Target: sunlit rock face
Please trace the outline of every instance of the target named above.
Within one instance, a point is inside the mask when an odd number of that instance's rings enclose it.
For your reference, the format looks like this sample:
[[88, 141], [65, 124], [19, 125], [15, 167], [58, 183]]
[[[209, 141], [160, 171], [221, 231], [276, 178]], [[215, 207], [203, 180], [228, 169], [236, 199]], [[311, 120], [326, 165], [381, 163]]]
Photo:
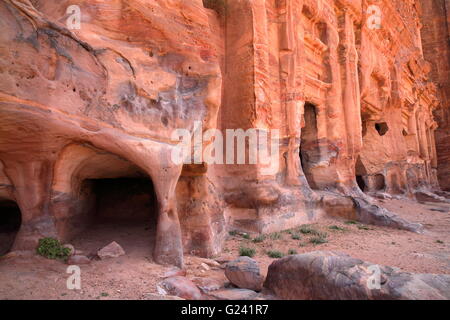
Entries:
[[[436, 173], [439, 167], [443, 186], [449, 180], [445, 177], [445, 146], [436, 145], [444, 164], [439, 164], [434, 134], [438, 127], [432, 112], [440, 107], [439, 94], [428, 76], [432, 67], [423, 57], [420, 19], [424, 12], [418, 1], [298, 0], [229, 0], [225, 1], [179, 0], [87, 0], [81, 1], [5, 0], [0, 2], [0, 202], [16, 203], [20, 209], [21, 224], [12, 249], [32, 248], [42, 236], [51, 236], [66, 241], [76, 237], [92, 224], [93, 217], [129, 220], [143, 219], [155, 232], [150, 240], [156, 262], [183, 265], [183, 252], [204, 256], [217, 254], [229, 229], [253, 232], [271, 232], [314, 221], [327, 214], [357, 218], [362, 208], [376, 215], [382, 209], [370, 206], [371, 195], [384, 194], [413, 197], [416, 190], [429, 192], [439, 188]], [[202, 138], [197, 146], [207, 150], [221, 133], [227, 145], [226, 130], [254, 129], [270, 147], [268, 160], [249, 164], [250, 150], [245, 164], [224, 160], [239, 147], [239, 141], [226, 151], [221, 162], [215, 149], [215, 163], [194, 155], [193, 164], [173, 162], [181, 138], [176, 129], [185, 129], [195, 142], [198, 133]], [[79, 28], [74, 28], [74, 17], [79, 10]], [[356, 205], [352, 197], [364, 202], [364, 206]], [[212, 141], [211, 129], [218, 129]]]
[[448, 40], [450, 36], [450, 1], [446, 0], [431, 1], [421, 0], [423, 14], [421, 19], [423, 26], [422, 30], [423, 50], [426, 59], [432, 62], [432, 67], [431, 78], [438, 84], [438, 97], [441, 103], [434, 113], [439, 126], [435, 132], [438, 163], [438, 176], [440, 185], [443, 190], [450, 191], [450, 76], [450, 44]]

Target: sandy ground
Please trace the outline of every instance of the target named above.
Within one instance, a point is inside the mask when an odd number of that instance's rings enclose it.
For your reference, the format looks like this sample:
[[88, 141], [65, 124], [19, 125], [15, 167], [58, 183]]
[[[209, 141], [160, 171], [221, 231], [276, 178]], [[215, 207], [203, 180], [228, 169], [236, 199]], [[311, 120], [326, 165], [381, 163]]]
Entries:
[[[170, 268], [153, 263], [150, 252], [151, 231], [140, 225], [107, 225], [95, 229], [91, 229], [72, 243], [79, 250], [86, 254], [93, 252], [114, 240], [124, 247], [126, 255], [114, 259], [96, 260], [87, 265], [81, 265], [81, 290], [68, 290], [66, 286], [67, 279], [70, 275], [66, 273], [67, 265], [59, 261], [49, 260], [29, 252], [12, 252], [0, 258], [0, 299], [148, 299], [151, 294], [157, 293], [156, 285]], [[429, 203], [421, 204], [407, 200], [379, 200], [379, 204], [411, 221], [422, 223], [426, 229], [424, 234], [416, 234], [410, 232], [381, 227], [352, 224], [344, 220], [328, 219], [309, 226], [315, 230], [327, 234], [327, 243], [316, 245], [309, 242], [313, 236], [299, 233], [297, 228], [268, 237], [261, 243], [253, 243], [254, 234], [247, 239], [240, 235], [230, 236], [224, 246], [223, 252], [217, 259], [231, 259], [239, 256], [239, 247], [250, 247], [256, 250], [255, 259], [260, 262], [263, 274], [267, 272], [267, 268], [274, 259], [268, 257], [267, 252], [271, 250], [277, 250], [285, 254], [291, 249], [299, 253], [321, 250], [341, 251], [355, 257], [378, 264], [398, 267], [406, 271], [418, 273], [439, 273], [450, 274], [450, 205], [442, 203]], [[224, 284], [226, 280], [220, 268], [207, 271], [201, 266], [201, 260], [191, 256], [186, 256], [187, 277], [212, 278]], [[300, 239], [292, 240], [292, 234], [300, 234]], [[332, 230], [330, 226], [337, 226], [344, 230]]]

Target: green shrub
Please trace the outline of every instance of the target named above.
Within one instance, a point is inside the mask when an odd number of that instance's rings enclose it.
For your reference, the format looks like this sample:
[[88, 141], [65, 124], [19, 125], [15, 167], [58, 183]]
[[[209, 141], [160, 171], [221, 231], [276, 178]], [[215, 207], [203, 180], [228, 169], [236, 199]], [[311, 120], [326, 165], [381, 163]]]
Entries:
[[360, 225], [359, 224], [358, 229], [363, 230], [374, 230], [364, 225]]
[[275, 232], [271, 234], [270, 235], [270, 239], [273, 240], [278, 240], [282, 238], [282, 234], [279, 232]]
[[242, 236], [243, 238], [248, 240], [251, 239], [250, 235], [247, 233], [243, 233]]
[[238, 235], [238, 231], [234, 230], [230, 231], [229, 230], [229, 234], [230, 236], [234, 236]]
[[252, 248], [244, 247], [240, 247], [239, 251], [239, 255], [241, 256], [245, 256], [252, 257], [256, 254], [256, 250]]
[[37, 249], [37, 253], [40, 255], [50, 259], [60, 259], [64, 260], [68, 258], [71, 252], [72, 251], [68, 248], [64, 248], [57, 239], [51, 238], [43, 238], [39, 240], [39, 243]]
[[313, 245], [318, 245], [323, 244], [328, 242], [328, 241], [325, 237], [321, 236], [318, 236], [314, 237], [310, 239], [310, 243], [315, 244]]
[[318, 235], [319, 233], [319, 232], [309, 226], [301, 226], [298, 231], [303, 234]]
[[260, 243], [264, 241], [266, 237], [264, 236], [266, 235], [260, 235], [256, 237], [252, 240], [254, 243]]
[[289, 249], [288, 251], [288, 255], [296, 255], [298, 252], [294, 249]]
[[330, 230], [341, 231], [345, 231], [346, 229], [342, 227], [336, 226], [338, 225], [334, 225], [329, 227]]
[[281, 258], [285, 255], [281, 252], [276, 250], [270, 250], [272, 251], [268, 251], [267, 254], [270, 258]]
[[292, 234], [291, 237], [293, 240], [300, 240], [301, 238], [301, 236], [299, 234], [295, 233], [296, 234]]
[[359, 222], [352, 220], [348, 220], [350, 221], [346, 221], [345, 224], [350, 225], [357, 225], [358, 223]]

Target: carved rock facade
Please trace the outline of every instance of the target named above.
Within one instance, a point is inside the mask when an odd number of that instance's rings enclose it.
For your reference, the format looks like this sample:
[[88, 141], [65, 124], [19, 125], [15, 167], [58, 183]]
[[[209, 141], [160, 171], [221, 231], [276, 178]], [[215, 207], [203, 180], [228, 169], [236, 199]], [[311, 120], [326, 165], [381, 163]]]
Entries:
[[436, 82], [438, 86], [438, 97], [441, 103], [439, 108], [435, 109], [435, 118], [439, 125], [435, 133], [438, 161], [438, 176], [440, 185], [443, 190], [450, 191], [450, 76], [450, 41], [450, 1], [446, 0], [430, 1], [422, 0], [422, 21], [423, 25], [422, 32], [423, 51], [426, 59], [433, 62], [431, 76], [432, 80]]
[[[383, 193], [413, 197], [416, 190], [438, 190], [434, 111], [439, 105], [436, 88], [429, 80], [430, 64], [423, 58], [420, 28], [421, 8], [418, 1], [410, 0], [230, 0], [226, 1], [64, 0], [53, 2], [38, 0], [1, 0], [0, 5], [1, 26], [0, 43], [0, 196], [2, 208], [9, 213], [19, 212], [21, 223], [13, 248], [31, 248], [42, 236], [54, 236], [64, 240], [75, 237], [90, 224], [94, 214], [116, 216], [151, 221], [155, 229], [154, 256], [157, 262], [183, 265], [183, 252], [206, 256], [218, 253], [228, 229], [238, 229], [250, 232], [270, 232], [313, 221], [327, 214], [357, 218], [363, 200], [373, 213], [383, 209], [370, 206], [371, 199], [367, 194]], [[171, 158], [180, 141], [174, 131], [181, 128], [196, 136], [200, 122], [202, 134], [216, 128], [225, 135], [227, 129], [254, 129], [280, 148], [268, 164], [208, 164], [202, 159], [184, 165], [174, 163]], [[81, 12], [81, 29], [68, 30], [66, 22], [70, 17], [67, 9], [76, 4]], [[204, 139], [203, 147], [211, 146], [211, 141]]]

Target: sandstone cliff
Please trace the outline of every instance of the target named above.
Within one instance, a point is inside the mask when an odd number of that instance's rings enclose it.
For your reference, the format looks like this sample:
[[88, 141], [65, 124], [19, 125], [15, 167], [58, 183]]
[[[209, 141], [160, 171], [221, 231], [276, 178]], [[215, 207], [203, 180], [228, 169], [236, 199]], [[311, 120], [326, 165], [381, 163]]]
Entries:
[[[183, 265], [183, 251], [208, 257], [220, 251], [223, 238], [229, 229], [257, 232], [272, 232], [315, 220], [328, 213], [418, 231], [421, 227], [398, 219], [385, 210], [371, 204], [371, 196], [401, 196], [414, 198], [416, 190], [429, 193], [439, 189], [436, 172], [439, 165], [442, 186], [448, 185], [447, 132], [448, 109], [443, 108], [438, 136], [439, 164], [434, 134], [439, 126], [432, 114], [447, 97], [438, 92], [429, 75], [432, 67], [423, 56], [421, 29], [422, 8], [416, 0], [252, 0], [205, 1], [161, 0], [64, 0], [53, 2], [42, 0], [1, 0], [0, 5], [0, 200], [16, 203], [21, 216], [21, 226], [15, 239], [14, 248], [32, 248], [40, 237], [53, 236], [65, 240], [76, 236], [91, 224], [92, 217], [103, 210], [126, 218], [133, 215], [126, 208], [148, 208], [155, 228], [154, 255], [156, 262]], [[222, 161], [216, 143], [230, 129], [241, 130], [256, 129], [259, 147], [264, 142], [272, 146], [266, 161], [238, 163], [233, 152], [239, 148], [239, 138]], [[176, 129], [184, 129], [199, 149], [216, 148], [212, 164], [192, 150], [192, 163], [174, 163], [173, 158], [181, 139]]]

